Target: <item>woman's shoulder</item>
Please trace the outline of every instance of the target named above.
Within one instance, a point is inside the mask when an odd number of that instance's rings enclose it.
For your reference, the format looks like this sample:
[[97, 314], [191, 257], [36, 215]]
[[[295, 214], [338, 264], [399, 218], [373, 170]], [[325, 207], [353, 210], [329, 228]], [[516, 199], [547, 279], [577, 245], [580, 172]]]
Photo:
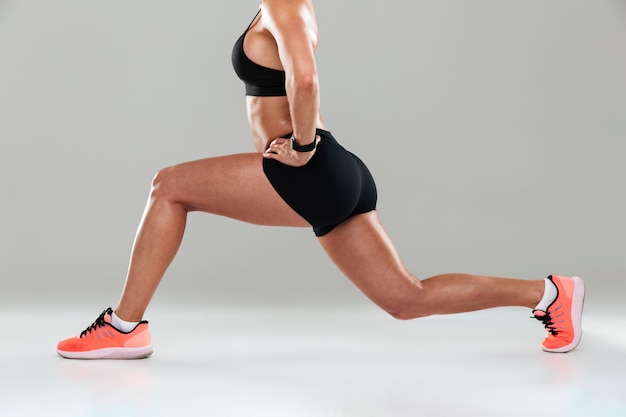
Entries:
[[287, 33], [291, 31], [305, 31], [313, 35], [313, 38], [317, 38], [317, 24], [313, 7], [310, 0], [264, 0], [261, 4], [261, 14], [262, 26], [271, 33], [278, 32]]
[[266, 17], [268, 20], [277, 21], [287, 21], [299, 18], [306, 20], [314, 19], [314, 12], [312, 2], [309, 0], [263, 0], [260, 6], [262, 16]]

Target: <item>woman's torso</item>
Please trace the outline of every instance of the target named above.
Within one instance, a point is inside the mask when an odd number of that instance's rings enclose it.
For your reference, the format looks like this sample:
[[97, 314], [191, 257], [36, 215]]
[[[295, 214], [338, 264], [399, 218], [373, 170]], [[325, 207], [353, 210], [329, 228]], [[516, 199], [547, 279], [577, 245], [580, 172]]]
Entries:
[[[258, 152], [264, 151], [273, 139], [286, 135], [293, 131], [287, 96], [255, 96], [247, 95], [246, 99], [248, 120], [256, 148]], [[243, 52], [249, 60], [261, 66], [275, 70], [284, 71], [279, 56], [277, 44], [273, 36], [264, 26], [262, 11], [255, 18], [246, 32], [243, 41]], [[325, 124], [319, 114], [316, 127], [326, 129]], [[313, 33], [311, 41], [315, 50], [317, 46], [317, 33]], [[314, 12], [311, 7], [309, 14], [313, 22], [312, 26], [316, 28]]]

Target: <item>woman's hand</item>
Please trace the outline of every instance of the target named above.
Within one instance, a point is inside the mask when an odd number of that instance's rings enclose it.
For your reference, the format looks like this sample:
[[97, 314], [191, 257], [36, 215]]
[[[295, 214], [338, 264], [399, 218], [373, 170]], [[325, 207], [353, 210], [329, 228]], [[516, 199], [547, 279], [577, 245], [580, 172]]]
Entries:
[[[271, 142], [267, 150], [263, 153], [263, 157], [270, 159], [274, 159], [286, 165], [296, 167], [302, 167], [308, 163], [315, 153], [317, 148], [309, 152], [298, 152], [291, 148], [291, 140], [286, 138], [277, 138]], [[316, 135], [315, 140], [318, 145], [321, 139], [319, 135]]]

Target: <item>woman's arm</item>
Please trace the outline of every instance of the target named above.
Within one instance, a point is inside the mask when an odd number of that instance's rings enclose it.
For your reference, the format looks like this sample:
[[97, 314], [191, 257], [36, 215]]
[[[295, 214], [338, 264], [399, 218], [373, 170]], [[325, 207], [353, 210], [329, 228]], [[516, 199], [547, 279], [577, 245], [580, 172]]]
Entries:
[[292, 122], [294, 136], [299, 145], [306, 145], [315, 140], [315, 131], [319, 110], [319, 91], [317, 70], [314, 54], [314, 46], [317, 41], [317, 30], [314, 16], [309, 4], [303, 0], [264, 0], [262, 7], [264, 25], [276, 40], [280, 59], [286, 74], [286, 88]]

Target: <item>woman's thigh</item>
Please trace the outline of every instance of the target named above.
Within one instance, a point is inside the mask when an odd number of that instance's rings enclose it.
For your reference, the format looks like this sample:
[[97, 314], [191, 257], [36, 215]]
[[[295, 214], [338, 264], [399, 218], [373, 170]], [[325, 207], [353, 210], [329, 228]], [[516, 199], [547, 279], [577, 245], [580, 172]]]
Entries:
[[342, 223], [329, 233], [319, 238], [320, 243], [331, 259], [344, 274], [370, 299], [385, 310], [392, 314], [399, 311], [408, 303], [415, 303], [415, 297], [421, 293], [422, 283], [406, 269], [394, 244], [380, 222], [377, 211], [373, 210], [350, 218]]
[[201, 211], [216, 214], [251, 223], [263, 225], [302, 227], [310, 226], [303, 218], [287, 205], [277, 193], [267, 179], [262, 168], [262, 156], [257, 153], [248, 153], [209, 158], [179, 164], [159, 171], [154, 181], [153, 198], [160, 197], [184, 207], [189, 211]]

